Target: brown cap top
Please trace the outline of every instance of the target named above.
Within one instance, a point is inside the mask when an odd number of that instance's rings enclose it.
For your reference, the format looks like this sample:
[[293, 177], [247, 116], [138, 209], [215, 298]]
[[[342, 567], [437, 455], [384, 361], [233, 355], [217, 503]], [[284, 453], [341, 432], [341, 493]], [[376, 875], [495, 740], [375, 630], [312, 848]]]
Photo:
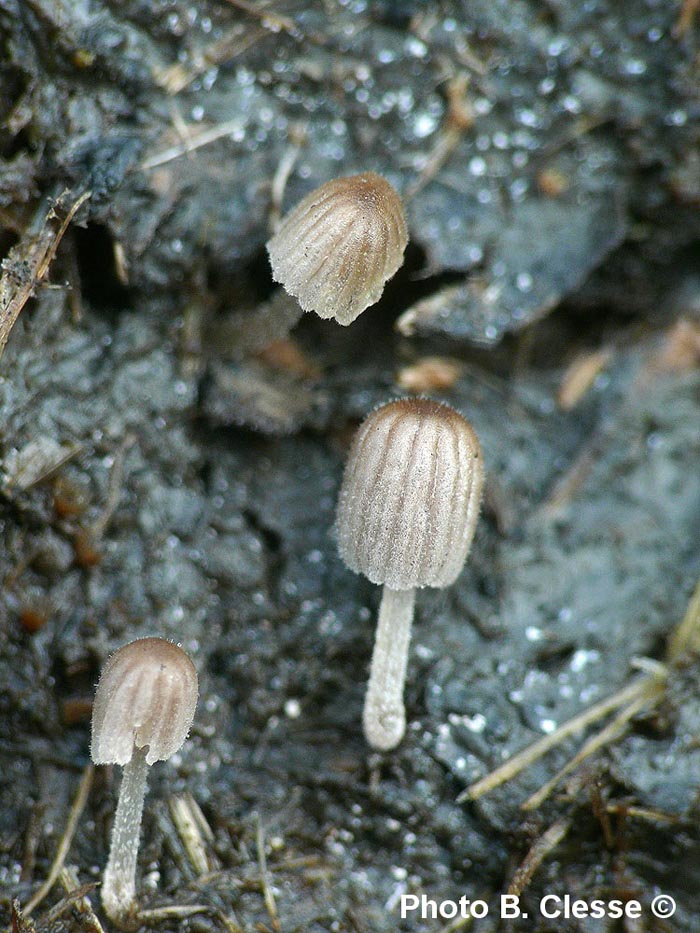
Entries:
[[335, 318], [342, 325], [350, 324], [364, 309], [378, 301], [386, 282], [400, 268], [408, 238], [405, 214], [400, 197], [388, 181], [372, 172], [334, 179], [324, 184], [309, 194], [283, 219], [279, 228], [267, 245], [274, 279], [296, 298], [304, 311], [314, 311], [323, 318]]
[[146, 760], [149, 764], [170, 758], [182, 746], [193, 721], [198, 695], [198, 679], [196, 670], [189, 656], [178, 646], [164, 639], [153, 637], [133, 641], [118, 649], [106, 662], [98, 683], [93, 707], [91, 755], [96, 764], [125, 764], [131, 760], [134, 749], [148, 747]]
[[349, 568], [368, 577], [371, 581], [397, 590], [425, 586], [444, 587], [455, 581], [466, 559], [476, 527], [483, 483], [483, 465], [479, 442], [474, 431], [465, 418], [449, 406], [428, 399], [414, 398], [390, 402], [371, 413], [359, 428], [349, 454], [338, 503], [337, 522], [340, 555]]

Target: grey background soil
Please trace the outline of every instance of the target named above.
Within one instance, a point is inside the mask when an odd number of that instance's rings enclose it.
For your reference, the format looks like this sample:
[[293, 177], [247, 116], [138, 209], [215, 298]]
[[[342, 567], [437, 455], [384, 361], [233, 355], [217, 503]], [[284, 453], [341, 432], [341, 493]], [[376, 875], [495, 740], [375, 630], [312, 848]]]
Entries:
[[[46, 876], [89, 754], [89, 704], [100, 667], [112, 649], [137, 636], [159, 634], [183, 644], [199, 667], [201, 694], [194, 730], [179, 756], [153, 770], [143, 829], [139, 885], [144, 906], [205, 903], [213, 913], [160, 926], [175, 931], [227, 929], [301, 931], [447, 931], [449, 920], [399, 919], [401, 894], [487, 899], [493, 908], [474, 930], [697, 931], [700, 912], [700, 692], [694, 658], [672, 670], [665, 698], [531, 812], [520, 805], [566, 763], [593, 730], [564, 742], [506, 785], [476, 801], [456, 802], [466, 785], [635, 677], [634, 659], [664, 660], [666, 640], [683, 616], [700, 572], [700, 31], [690, 5], [649, 0], [413, 2], [286, 2], [267, 7], [235, 2], [1, 0], [0, 247], [8, 255], [63, 190], [92, 193], [62, 240], [48, 279], [22, 311], [0, 364], [0, 921], [9, 925], [11, 898], [25, 904]], [[423, 390], [454, 405], [472, 421], [484, 447], [488, 490], [468, 565], [452, 589], [419, 592], [407, 690], [408, 735], [394, 754], [370, 755], [361, 734], [361, 707], [380, 590], [342, 567], [333, 538], [335, 500], [351, 431], [374, 405], [406, 393], [406, 368], [435, 355], [451, 362], [453, 378]], [[405, 265], [377, 304], [348, 329], [304, 315], [273, 286], [264, 247], [285, 165], [282, 211], [329, 177], [370, 169], [384, 174], [405, 195], [411, 236]], [[536, 914], [542, 894], [650, 899], [661, 891], [677, 899], [676, 916], [633, 927], [600, 920], [545, 920]], [[82, 883], [99, 882], [120, 776], [100, 768], [68, 857]], [[494, 906], [535, 842], [558, 820], [569, 830], [538, 867], [522, 895], [528, 921], [501, 922]], [[207, 842], [208, 874], [192, 869], [167, 802], [187, 790], [213, 831]], [[71, 907], [53, 920], [46, 912], [62, 897], [58, 885], [31, 918], [36, 930], [87, 930], [85, 916]], [[601, 350], [600, 365], [571, 405], [561, 402], [572, 362]], [[260, 823], [279, 920], [276, 928], [263, 895], [256, 838]]]

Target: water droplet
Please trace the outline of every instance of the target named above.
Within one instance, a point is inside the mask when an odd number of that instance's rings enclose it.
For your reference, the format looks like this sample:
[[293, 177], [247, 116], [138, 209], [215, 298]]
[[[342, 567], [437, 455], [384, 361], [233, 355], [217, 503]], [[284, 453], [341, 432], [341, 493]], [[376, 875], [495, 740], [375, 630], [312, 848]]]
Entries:
[[562, 107], [568, 112], [574, 114], [580, 113], [582, 108], [580, 100], [573, 95], [566, 95], [561, 99]]
[[424, 138], [432, 134], [435, 130], [437, 126], [437, 120], [433, 115], [424, 112], [416, 115], [413, 124], [413, 129], [414, 135], [418, 138]]
[[210, 68], [202, 77], [201, 82], [203, 90], [208, 91], [212, 89], [218, 77], [218, 68]]
[[585, 666], [598, 660], [599, 660], [600, 656], [599, 652], [595, 650], [586, 650], [580, 649], [575, 652], [572, 657], [570, 663], [570, 667], [572, 671], [577, 672], [581, 671]]
[[512, 200], [517, 202], [522, 200], [527, 192], [528, 188], [528, 182], [524, 179], [517, 179], [510, 185], [509, 189]]
[[428, 52], [426, 44], [415, 37], [411, 37], [406, 40], [405, 45], [406, 52], [410, 55], [417, 58], [424, 58]]
[[550, 42], [547, 48], [547, 51], [549, 55], [555, 58], [560, 56], [569, 46], [569, 40], [565, 37], [557, 37]]
[[481, 713], [477, 713], [473, 717], [463, 716], [462, 720], [467, 729], [477, 734], [483, 733], [487, 724], [486, 718]]
[[686, 124], [687, 120], [687, 112], [681, 109], [676, 109], [668, 114], [665, 120], [667, 125], [678, 126], [682, 126]]
[[527, 293], [531, 291], [533, 286], [533, 279], [530, 273], [526, 272], [520, 272], [516, 278], [516, 286], [518, 290], [524, 293]]
[[623, 63], [623, 69], [626, 74], [633, 76], [638, 76], [644, 74], [647, 69], [647, 63], [641, 59], [629, 59]]
[[540, 125], [540, 121], [538, 115], [532, 109], [527, 108], [516, 111], [516, 119], [525, 126], [536, 127]]

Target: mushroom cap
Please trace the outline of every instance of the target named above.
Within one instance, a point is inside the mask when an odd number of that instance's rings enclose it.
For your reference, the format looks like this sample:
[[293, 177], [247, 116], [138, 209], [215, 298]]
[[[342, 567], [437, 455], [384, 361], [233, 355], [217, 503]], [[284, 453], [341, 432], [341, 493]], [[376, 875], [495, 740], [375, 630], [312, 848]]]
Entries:
[[93, 708], [91, 754], [95, 764], [126, 764], [131, 760], [135, 748], [149, 747], [145, 758], [148, 764], [167, 759], [177, 752], [185, 741], [193, 720], [198, 696], [198, 679], [195, 667], [188, 655], [178, 646], [162, 638], [150, 637], [133, 641], [123, 646], [110, 656], [103, 669], [97, 687]]
[[406, 220], [402, 202], [397, 192], [387, 180], [372, 171], [361, 174], [338, 178], [325, 183], [305, 197], [282, 221], [278, 230], [267, 244], [274, 280], [282, 284], [288, 293], [296, 297], [304, 311], [314, 311], [323, 318], [334, 318], [342, 325], [350, 324], [364, 309], [378, 301], [386, 282], [401, 266], [408, 239]]
[[479, 441], [468, 420], [448, 405], [423, 398], [409, 398], [390, 402], [371, 413], [359, 428], [352, 443], [339, 496], [337, 522], [339, 553], [348, 567], [375, 582], [399, 590], [426, 586], [443, 587], [452, 583], [459, 574], [468, 554], [477, 523], [483, 480], [483, 465]]

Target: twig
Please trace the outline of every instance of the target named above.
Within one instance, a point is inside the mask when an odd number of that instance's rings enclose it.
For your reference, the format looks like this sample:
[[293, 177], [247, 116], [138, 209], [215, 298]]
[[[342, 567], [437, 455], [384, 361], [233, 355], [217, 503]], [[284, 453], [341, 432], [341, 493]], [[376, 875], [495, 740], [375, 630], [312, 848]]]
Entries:
[[53, 886], [60, 874], [69, 851], [76, 831], [78, 822], [84, 810], [92, 784], [94, 769], [92, 763], [88, 763], [83, 773], [77, 793], [69, 813], [66, 827], [60, 840], [55, 857], [46, 880], [30, 900], [24, 909], [24, 914], [28, 916], [45, 898]]
[[81, 913], [85, 916], [89, 925], [88, 929], [95, 933], [106, 933], [94, 911], [89, 897], [81, 893], [86, 888], [94, 888], [95, 885], [80, 886], [78, 880], [77, 874], [73, 866], [65, 866], [60, 873], [59, 879], [63, 888], [67, 895], [82, 895], [78, 897], [76, 904]]
[[516, 776], [523, 770], [565, 739], [584, 730], [588, 726], [618, 709], [646, 695], [651, 685], [657, 682], [659, 675], [650, 675], [636, 680], [616, 693], [585, 710], [561, 726], [549, 735], [542, 738], [515, 755], [501, 766], [470, 786], [458, 796], [457, 801], [475, 800]]
[[224, 36], [202, 50], [193, 53], [193, 59], [187, 68], [180, 62], [155, 72], [156, 82], [171, 95], [178, 94], [186, 88], [200, 75], [212, 67], [231, 60], [245, 52], [268, 33], [262, 26], [256, 26], [241, 35], [239, 23], [228, 32]]
[[282, 31], [286, 32], [296, 39], [301, 38], [301, 33], [295, 22], [290, 18], [279, 14], [271, 10], [257, 6], [247, 0], [225, 0], [228, 4], [252, 16], [260, 21], [262, 25], [271, 31], [276, 32]]
[[667, 662], [671, 665], [677, 665], [693, 655], [700, 653], [700, 581], [694, 591], [683, 619], [680, 624], [672, 634], [667, 647]]
[[197, 803], [191, 794], [189, 792], [169, 798], [168, 803], [173, 822], [182, 842], [190, 862], [198, 877], [206, 875], [211, 869], [211, 859], [208, 849], [214, 838], [212, 830]]
[[533, 844], [523, 860], [514, 873], [507, 890], [507, 894], [520, 896], [527, 887], [535, 873], [545, 859], [565, 837], [571, 828], [571, 818], [560, 818], [552, 824]]
[[668, 678], [671, 672], [700, 652], [700, 582], [698, 582], [682, 620], [669, 638], [665, 664], [645, 659], [638, 659], [637, 667], [648, 671], [646, 676], [635, 681], [612, 696], [596, 704], [564, 724], [552, 733], [517, 754], [503, 765], [470, 786], [458, 796], [458, 802], [477, 798], [510, 780], [564, 739], [580, 731], [592, 723], [623, 707], [619, 713], [604, 729], [589, 739], [570, 761], [523, 804], [523, 809], [532, 809], [542, 803], [562, 778], [588, 757], [623, 735], [630, 720], [648, 705], [656, 705], [666, 692]]
[[417, 193], [435, 177], [456, 149], [463, 135], [472, 128], [475, 121], [475, 114], [467, 95], [470, 83], [470, 76], [465, 73], [460, 73], [450, 79], [447, 84], [447, 111], [443, 126], [436, 142], [425, 163], [419, 176], [408, 188], [405, 195], [407, 200], [411, 200]]
[[109, 477], [107, 501], [101, 514], [89, 529], [91, 540], [97, 540], [102, 537], [121, 499], [124, 469], [124, 464], [127, 452], [133, 445], [136, 438], [132, 435], [127, 435], [120, 445], [115, 455]]
[[45, 805], [41, 803], [37, 803], [32, 809], [30, 813], [25, 833], [21, 863], [20, 881], [25, 882], [32, 882], [34, 870], [36, 862], [36, 853], [38, 845], [41, 827], [41, 818], [45, 809]]
[[664, 682], [659, 680], [653, 683], [653, 678], [649, 678], [651, 681], [649, 695], [641, 697], [627, 706], [603, 729], [590, 738], [574, 756], [548, 781], [522, 805], [522, 809], [527, 810], [535, 809], [543, 803], [561, 780], [587, 758], [622, 735], [625, 731], [629, 721], [650, 703], [656, 700], [664, 690]]
[[11, 251], [7, 259], [2, 262], [3, 273], [0, 279], [0, 359], [3, 353], [11, 331], [22, 309], [46, 275], [61, 240], [68, 226], [81, 206], [91, 195], [90, 191], [83, 193], [70, 204], [63, 220], [56, 231], [54, 223], [73, 195], [67, 188], [62, 193], [47, 213], [37, 234], [24, 237]]
[[674, 37], [681, 39], [684, 37], [693, 24], [695, 16], [700, 9], [700, 0], [682, 0], [681, 10], [676, 23], [672, 30]]
[[11, 901], [10, 916], [10, 926], [4, 929], [4, 933], [36, 933], [36, 928], [31, 918], [25, 918], [21, 906], [19, 899], [15, 898]]
[[142, 910], [138, 910], [137, 919], [142, 924], [149, 925], [172, 919], [185, 919], [199, 914], [218, 915], [218, 911], [213, 908], [206, 905], [178, 905], [174, 904], [165, 907]]
[[607, 803], [606, 808], [607, 812], [614, 815], [623, 815], [630, 818], [642, 820], [647, 822], [677, 825], [683, 822], [681, 817], [661, 811], [633, 806], [629, 806], [619, 803]]
[[256, 841], [258, 860], [265, 905], [272, 922], [273, 928], [277, 931], [281, 929], [277, 908], [270, 881], [265, 852], [265, 843], [263, 827], [259, 814], [255, 813], [256, 829]]
[[271, 205], [269, 221], [270, 229], [274, 232], [279, 222], [284, 194], [287, 182], [297, 160], [306, 139], [306, 125], [299, 125], [290, 127], [289, 138], [290, 142], [288, 147], [283, 152], [272, 180], [271, 189]]
[[178, 144], [168, 148], [141, 163], [141, 168], [146, 171], [155, 168], [212, 143], [233, 133], [243, 128], [242, 118], [238, 116], [201, 132]]

